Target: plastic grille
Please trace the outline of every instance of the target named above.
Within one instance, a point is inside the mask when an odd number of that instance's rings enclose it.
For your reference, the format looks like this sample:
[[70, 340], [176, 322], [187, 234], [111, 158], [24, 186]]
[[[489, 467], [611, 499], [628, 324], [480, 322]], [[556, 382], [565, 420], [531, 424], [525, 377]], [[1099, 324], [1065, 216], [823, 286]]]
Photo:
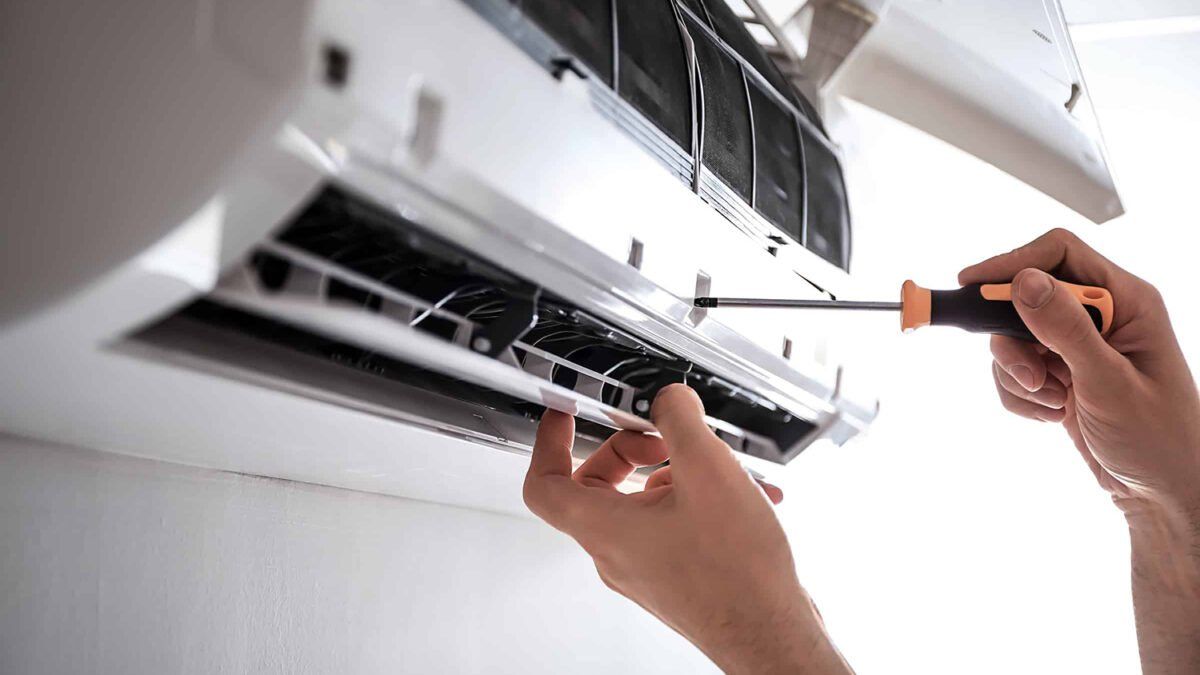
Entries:
[[[392, 213], [334, 187], [328, 187], [273, 238], [260, 243], [256, 251], [224, 275], [218, 291], [184, 311], [189, 317], [331, 362], [516, 415], [535, 417], [540, 411], [535, 404], [469, 381], [470, 377], [446, 375], [355, 342], [337, 329], [342, 320], [306, 329], [282, 308], [306, 307], [307, 317], [327, 306], [373, 314], [400, 341], [405, 331], [415, 330], [482, 357], [473, 337], [500, 323], [521, 300], [534, 302], [531, 319], [506, 337], [501, 349], [486, 355], [513, 369], [513, 375], [547, 381], [626, 413], [645, 415], [645, 405], [663, 385], [684, 381], [698, 392], [712, 420], [737, 449], [776, 462], [786, 461], [816, 426], [764, 397], [712, 373], [589, 312], [584, 309], [418, 227]], [[274, 297], [282, 302], [276, 310], [264, 308], [261, 300]]]

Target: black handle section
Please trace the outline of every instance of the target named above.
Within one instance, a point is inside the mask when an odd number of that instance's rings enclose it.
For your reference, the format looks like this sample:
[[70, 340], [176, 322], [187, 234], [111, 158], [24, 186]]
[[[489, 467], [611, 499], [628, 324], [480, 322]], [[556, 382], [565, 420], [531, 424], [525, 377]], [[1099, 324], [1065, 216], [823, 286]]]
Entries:
[[[956, 290], [931, 291], [930, 325], [954, 326], [969, 332], [1002, 335], [1032, 342], [1037, 340], [1024, 324], [1012, 302], [987, 300], [982, 296], [981, 285], [975, 283]], [[1102, 315], [1097, 308], [1084, 305], [1098, 331], [1102, 328]]]

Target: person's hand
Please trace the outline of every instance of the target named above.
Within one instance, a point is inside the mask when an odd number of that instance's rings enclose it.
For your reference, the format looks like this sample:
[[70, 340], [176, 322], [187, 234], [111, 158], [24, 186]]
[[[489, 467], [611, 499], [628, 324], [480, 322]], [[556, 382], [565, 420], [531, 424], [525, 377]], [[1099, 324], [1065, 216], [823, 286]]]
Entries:
[[[999, 337], [992, 338], [993, 374], [1004, 407], [1018, 415], [1062, 424], [1099, 482], [1123, 511], [1130, 526], [1134, 609], [1143, 673], [1195, 673], [1200, 666], [1200, 396], [1172, 330], [1161, 296], [1151, 285], [1114, 265], [1068, 232], [1057, 229], [1023, 247], [961, 271], [961, 284], [1012, 281], [1014, 305], [1040, 345]], [[1080, 303], [1046, 273], [1063, 280], [1106, 287], [1114, 298], [1114, 322], [1107, 338], [1101, 336]]]
[[[960, 284], [1012, 282], [1015, 307], [1040, 345], [999, 336], [992, 337], [993, 374], [1003, 406], [1018, 415], [1049, 422], [1061, 422], [1100, 483], [1127, 515], [1150, 506], [1200, 516], [1195, 510], [1200, 506], [1200, 397], [1172, 329], [1162, 298], [1154, 287], [1113, 264], [1069, 232], [1056, 229], [1025, 246], [962, 270]], [[1108, 338], [1101, 337], [1082, 305], [1051, 278], [1108, 288], [1114, 298], [1115, 316]]]
[[[548, 410], [540, 426], [524, 488], [525, 502], [536, 515], [575, 539], [592, 558], [605, 585], [631, 599], [698, 646], [725, 672], [841, 673], [850, 671], [826, 636], [818, 613], [798, 581], [789, 544], [769, 502], [781, 498], [777, 488], [758, 485], [736, 460], [730, 448], [705, 426], [702, 405], [694, 392], [681, 384], [663, 388], [653, 404], [652, 417], [663, 438], [630, 432], [617, 432], [572, 474], [573, 417]], [[623, 494], [615, 488], [639, 466], [653, 466], [670, 458], [671, 464], [654, 472], [641, 493]]]

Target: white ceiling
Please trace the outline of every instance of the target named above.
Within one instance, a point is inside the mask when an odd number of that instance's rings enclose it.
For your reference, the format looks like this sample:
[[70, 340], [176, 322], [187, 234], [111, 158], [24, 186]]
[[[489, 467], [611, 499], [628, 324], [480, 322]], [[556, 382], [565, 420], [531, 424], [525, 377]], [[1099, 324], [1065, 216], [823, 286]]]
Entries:
[[[1061, 0], [1068, 22], [1074, 24], [1126, 21], [1186, 16], [1200, 16], [1200, 0]], [[809, 0], [759, 0], [776, 21], [784, 21]], [[941, 4], [953, 4], [955, 0], [895, 0], [900, 3]], [[865, 4], [879, 4], [879, 0], [868, 0]]]
[[1061, 0], [1068, 23], [1075, 24], [1100, 23], [1154, 19], [1188, 16], [1200, 16], [1200, 0]]

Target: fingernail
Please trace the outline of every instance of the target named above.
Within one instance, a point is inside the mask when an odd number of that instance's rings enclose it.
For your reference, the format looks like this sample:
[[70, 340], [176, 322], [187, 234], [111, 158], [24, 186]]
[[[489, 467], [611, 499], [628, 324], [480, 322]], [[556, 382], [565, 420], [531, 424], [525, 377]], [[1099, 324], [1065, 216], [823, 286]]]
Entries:
[[1035, 391], [1035, 384], [1034, 375], [1031, 370], [1026, 366], [1017, 364], [1007, 368], [1007, 372], [1023, 386], [1029, 392]]
[[1021, 277], [1017, 294], [1020, 301], [1028, 307], [1036, 309], [1041, 307], [1049, 301], [1054, 289], [1053, 282], [1048, 274], [1039, 271], [1025, 274]]

